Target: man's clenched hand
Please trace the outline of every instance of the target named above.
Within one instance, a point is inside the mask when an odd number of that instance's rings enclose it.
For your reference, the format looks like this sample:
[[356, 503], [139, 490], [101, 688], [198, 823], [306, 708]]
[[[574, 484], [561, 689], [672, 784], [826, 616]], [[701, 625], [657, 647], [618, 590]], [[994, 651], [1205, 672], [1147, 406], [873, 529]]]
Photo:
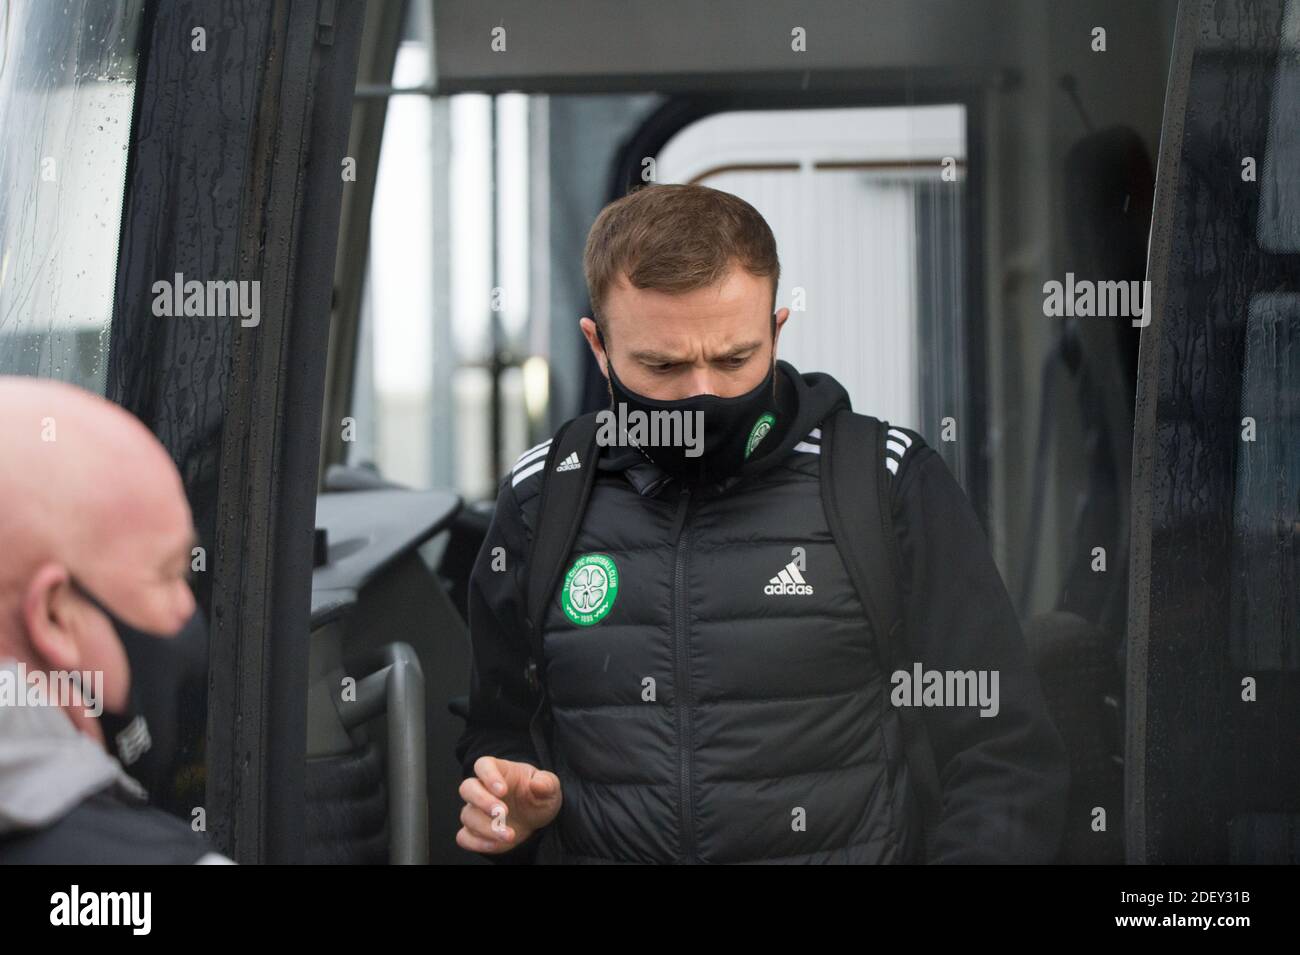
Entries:
[[470, 851], [498, 854], [518, 847], [537, 831], [552, 822], [558, 813], [562, 800], [560, 780], [555, 774], [538, 768], [529, 763], [484, 756], [476, 760], [474, 766], [475, 776], [463, 780], [458, 791], [465, 801], [460, 816], [462, 824], [456, 835], [457, 844]]

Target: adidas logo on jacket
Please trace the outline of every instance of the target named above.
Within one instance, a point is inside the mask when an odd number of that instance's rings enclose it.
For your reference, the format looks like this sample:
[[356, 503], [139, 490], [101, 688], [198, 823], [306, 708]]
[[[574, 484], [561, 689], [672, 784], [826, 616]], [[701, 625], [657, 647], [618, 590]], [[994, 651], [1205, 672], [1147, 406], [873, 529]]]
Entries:
[[800, 572], [795, 562], [791, 561], [782, 569], [778, 575], [774, 576], [764, 588], [764, 593], [770, 595], [812, 595], [814, 591], [811, 585], [806, 582]]

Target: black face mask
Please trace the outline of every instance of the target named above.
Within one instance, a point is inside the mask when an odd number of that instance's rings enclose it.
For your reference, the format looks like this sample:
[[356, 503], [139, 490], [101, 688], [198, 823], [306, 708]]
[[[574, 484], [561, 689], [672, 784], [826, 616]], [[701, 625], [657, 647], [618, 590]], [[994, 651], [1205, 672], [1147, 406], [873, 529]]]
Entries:
[[174, 726], [160, 725], [164, 733], [161, 747], [152, 734], [147, 714], [158, 708], [151, 705], [152, 697], [162, 698], [165, 687], [157, 684], [169, 683], [180, 669], [180, 654], [193, 653], [198, 643], [206, 657], [206, 621], [199, 607], [176, 635], [165, 635], [139, 630], [122, 620], [83, 585], [72, 578], [73, 588], [110, 620], [124, 648], [131, 674], [127, 702], [122, 710], [114, 712], [105, 707], [99, 718], [107, 749], [122, 765], [125, 771], [151, 792], [160, 786], [171, 761], [175, 735]]
[[[645, 444], [639, 447], [641, 453], [671, 475], [687, 483], [718, 482], [738, 472], [777, 422], [777, 405], [774, 392], [775, 374], [775, 355], [764, 379], [748, 393], [728, 398], [702, 394], [675, 400], [658, 400], [630, 391], [619, 381], [606, 349], [606, 363], [617, 416], [620, 401], [626, 405], [628, 412], [641, 412], [649, 421], [653, 412], [677, 412], [702, 422], [702, 442], [698, 432], [695, 436], [695, 449], [682, 442], [668, 445]], [[771, 329], [775, 345], [776, 317], [773, 313]], [[604, 337], [598, 327], [597, 334], [604, 349]], [[688, 455], [688, 451], [698, 450], [702, 446], [699, 455]]]

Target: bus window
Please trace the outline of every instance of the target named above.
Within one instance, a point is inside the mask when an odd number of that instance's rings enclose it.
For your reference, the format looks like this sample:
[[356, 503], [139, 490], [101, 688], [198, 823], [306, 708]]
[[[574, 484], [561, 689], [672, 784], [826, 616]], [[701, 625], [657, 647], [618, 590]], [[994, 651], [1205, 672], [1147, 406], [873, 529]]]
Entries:
[[1242, 452], [1237, 461], [1233, 505], [1234, 538], [1233, 559], [1233, 616], [1230, 641], [1231, 665], [1243, 671], [1300, 671], [1300, 643], [1295, 636], [1300, 623], [1300, 411], [1294, 391], [1300, 378], [1300, 295], [1275, 293], [1253, 296], [1248, 308], [1241, 394], [1242, 421]]
[[1128, 857], [1131, 862], [1294, 862], [1297, 782], [1297, 695], [1300, 502], [1300, 424], [1295, 395], [1300, 363], [1300, 290], [1296, 285], [1297, 115], [1297, 8], [1294, 0], [1187, 4], [1171, 79], [1150, 262], [1155, 317], [1144, 335], [1134, 446], [1135, 543], [1128, 657]]
[[15, 3], [4, 0], [0, 22], [0, 176], [0, 374], [20, 374], [62, 379], [103, 393], [136, 72], [136, 50], [143, 0], [109, 2]]
[[[1300, 377], [1300, 297], [1292, 282], [1285, 290], [1256, 292], [1247, 307], [1240, 403], [1243, 419], [1242, 452], [1238, 459], [1233, 505], [1234, 529], [1234, 612], [1230, 650], [1234, 667], [1300, 671], [1300, 644], [1295, 637], [1300, 621], [1300, 408], [1294, 393]], [[1255, 234], [1261, 251], [1294, 256], [1300, 252], [1300, 178], [1296, 172], [1300, 151], [1300, 2], [1287, 0], [1274, 73]]]

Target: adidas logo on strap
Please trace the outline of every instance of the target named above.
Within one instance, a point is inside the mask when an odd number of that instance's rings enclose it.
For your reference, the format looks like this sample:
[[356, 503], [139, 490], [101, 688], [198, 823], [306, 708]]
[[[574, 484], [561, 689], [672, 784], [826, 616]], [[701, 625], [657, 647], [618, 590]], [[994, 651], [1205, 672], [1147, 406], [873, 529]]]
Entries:
[[[891, 476], [896, 475], [907, 452], [912, 446], [912, 438], [898, 428], [890, 427], [887, 432], [885, 466]], [[821, 430], [819, 427], [811, 430], [803, 440], [795, 444], [792, 450], [796, 452], [817, 454], [821, 454]]]
[[559, 472], [570, 471], [580, 469], [581, 465], [576, 452], [571, 452], [566, 459], [556, 466], [555, 471]]
[[814, 591], [813, 587], [803, 577], [794, 561], [790, 561], [764, 588], [764, 593], [768, 595], [812, 595]]
[[886, 443], [886, 466], [891, 475], [897, 474], [898, 469], [904, 457], [912, 444], [912, 439], [904, 432], [896, 428], [888, 428]]
[[512, 487], [515, 487], [532, 475], [541, 471], [544, 467], [546, 457], [552, 439], [547, 439], [520, 455], [512, 467]]

